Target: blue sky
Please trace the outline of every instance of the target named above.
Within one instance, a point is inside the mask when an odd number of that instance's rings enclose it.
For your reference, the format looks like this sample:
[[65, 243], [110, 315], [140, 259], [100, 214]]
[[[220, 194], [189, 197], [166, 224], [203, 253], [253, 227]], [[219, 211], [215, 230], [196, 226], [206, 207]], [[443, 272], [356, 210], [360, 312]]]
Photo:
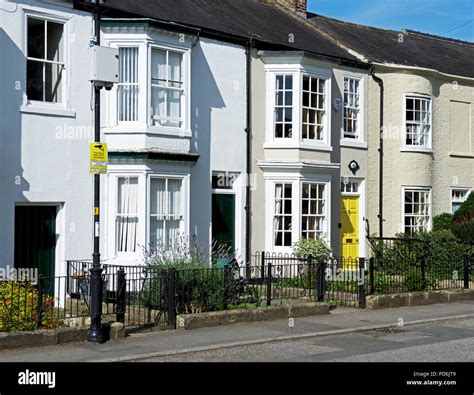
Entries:
[[[308, 0], [309, 11], [319, 14], [351, 22], [395, 30], [408, 29], [470, 41], [474, 41], [474, 0], [468, 0], [338, 0]], [[462, 28], [458, 26], [465, 24]]]

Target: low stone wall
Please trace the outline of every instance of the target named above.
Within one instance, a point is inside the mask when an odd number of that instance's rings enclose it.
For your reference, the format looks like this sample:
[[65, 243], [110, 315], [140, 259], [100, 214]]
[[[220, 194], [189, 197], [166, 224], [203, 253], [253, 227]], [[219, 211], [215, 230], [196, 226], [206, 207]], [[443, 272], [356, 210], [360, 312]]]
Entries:
[[177, 317], [177, 328], [183, 330], [187, 330], [233, 324], [263, 321], [281, 319], [295, 318], [305, 316], [329, 314], [329, 305], [324, 303], [307, 303], [303, 304], [296, 304], [264, 308], [248, 309], [241, 309], [213, 312], [193, 314], [182, 314]]
[[452, 290], [445, 290], [435, 291], [417, 292], [382, 295], [371, 295], [366, 297], [366, 308], [376, 309], [402, 307], [409, 306], [420, 306], [441, 303], [448, 303], [464, 301], [470, 301], [474, 300], [474, 289], [456, 289]]
[[12, 349], [30, 347], [35, 347], [48, 346], [72, 342], [85, 341], [87, 337], [88, 328], [60, 328], [58, 329], [48, 329], [29, 332], [14, 332], [8, 333], [0, 332], [0, 349]]

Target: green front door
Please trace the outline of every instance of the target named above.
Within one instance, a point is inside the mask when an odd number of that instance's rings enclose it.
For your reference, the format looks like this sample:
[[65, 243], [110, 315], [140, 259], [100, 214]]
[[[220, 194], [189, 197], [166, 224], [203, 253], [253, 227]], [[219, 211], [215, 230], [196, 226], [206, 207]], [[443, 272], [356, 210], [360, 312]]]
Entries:
[[212, 232], [213, 242], [216, 243], [216, 247], [224, 248], [233, 254], [235, 247], [235, 196], [232, 194], [213, 194], [212, 199]]
[[52, 206], [17, 206], [15, 209], [15, 231], [14, 262], [15, 268], [23, 268], [38, 269], [39, 274], [48, 277], [55, 276], [55, 258], [56, 236], [56, 207]]

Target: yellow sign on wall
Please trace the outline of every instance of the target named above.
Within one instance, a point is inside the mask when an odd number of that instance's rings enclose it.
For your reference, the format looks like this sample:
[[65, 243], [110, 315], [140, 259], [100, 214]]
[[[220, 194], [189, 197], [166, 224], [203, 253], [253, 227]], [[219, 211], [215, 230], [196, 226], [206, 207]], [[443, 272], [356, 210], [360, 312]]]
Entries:
[[107, 144], [103, 143], [90, 143], [90, 174], [107, 174], [108, 157], [107, 148]]

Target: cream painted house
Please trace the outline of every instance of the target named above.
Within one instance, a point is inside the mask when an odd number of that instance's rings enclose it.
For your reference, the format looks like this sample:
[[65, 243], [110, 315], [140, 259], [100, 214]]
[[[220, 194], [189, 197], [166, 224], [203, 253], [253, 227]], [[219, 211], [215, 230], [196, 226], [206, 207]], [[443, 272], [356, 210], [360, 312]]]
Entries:
[[380, 190], [380, 158], [379, 154], [380, 130], [380, 86], [373, 78], [368, 81], [368, 211], [367, 216], [372, 234], [379, 234], [379, 213], [382, 206], [383, 236], [393, 236], [397, 233], [431, 230], [434, 216], [447, 212], [454, 212], [465, 199], [474, 187], [474, 136], [472, 128], [474, 121], [474, 43], [454, 40], [411, 31], [391, 31], [348, 23], [316, 15], [309, 15], [310, 20], [319, 31], [362, 61], [372, 65], [372, 73], [383, 82], [383, 160], [382, 205], [379, 204]]

